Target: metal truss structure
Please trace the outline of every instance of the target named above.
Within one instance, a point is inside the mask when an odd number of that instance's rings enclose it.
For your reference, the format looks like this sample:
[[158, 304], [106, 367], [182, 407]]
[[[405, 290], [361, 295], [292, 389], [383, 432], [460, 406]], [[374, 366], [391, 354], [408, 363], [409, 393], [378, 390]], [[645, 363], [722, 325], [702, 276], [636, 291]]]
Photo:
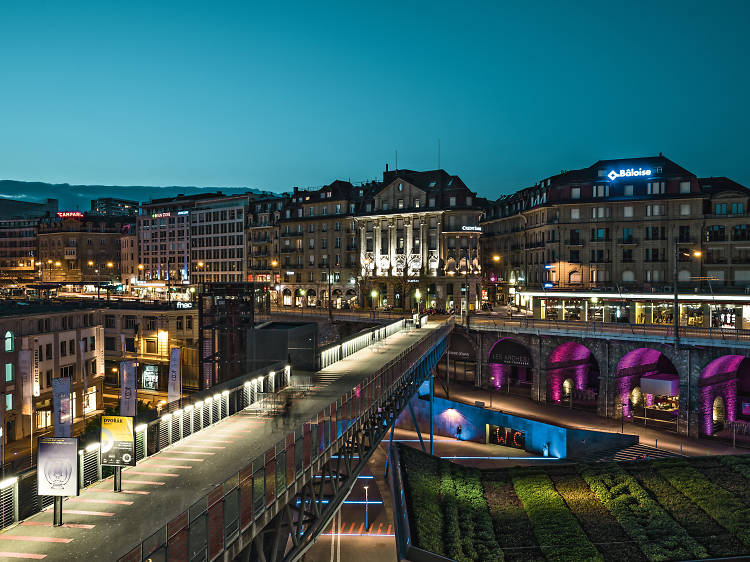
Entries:
[[[391, 384], [379, 384], [372, 403], [359, 416], [347, 416], [346, 401], [339, 406], [338, 415], [333, 410], [329, 420], [319, 418], [318, 426], [304, 429], [313, 435], [312, 443], [321, 443], [323, 451], [301, 478], [277, 499], [275, 509], [267, 509], [265, 518], [249, 531], [253, 535], [247, 543], [243, 536], [236, 544], [244, 544], [241, 550], [226, 553], [238, 560], [267, 562], [298, 561], [320, 533], [326, 529], [355, 484], [358, 476], [381, 441], [393, 427], [398, 417], [424, 382], [430, 379], [434, 369], [445, 350], [452, 325], [448, 324], [422, 343], [394, 360], [373, 378]], [[319, 436], [321, 428], [327, 434], [329, 422], [332, 433], [339, 436], [328, 447], [324, 446]]]

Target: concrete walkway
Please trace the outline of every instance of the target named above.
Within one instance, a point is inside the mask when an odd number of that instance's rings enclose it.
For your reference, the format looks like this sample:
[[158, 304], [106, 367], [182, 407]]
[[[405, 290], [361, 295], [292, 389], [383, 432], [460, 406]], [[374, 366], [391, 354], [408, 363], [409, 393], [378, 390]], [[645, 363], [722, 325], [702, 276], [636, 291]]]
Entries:
[[[491, 409], [565, 427], [619, 433], [623, 430], [620, 421], [600, 417], [593, 413], [569, 408], [564, 406], [545, 403], [540, 404], [528, 398], [493, 392]], [[736, 449], [710, 439], [703, 438], [699, 439], [686, 437], [675, 433], [646, 427], [626, 421], [624, 425], [624, 433], [638, 435], [642, 444], [686, 455], [697, 456], [724, 454], [748, 454], [748, 449]], [[481, 400], [489, 409], [489, 395], [487, 390], [475, 389], [466, 386], [453, 384], [450, 388], [450, 399], [471, 404]], [[435, 388], [436, 396], [446, 397], [442, 384], [436, 381]]]
[[60, 561], [80, 560], [99, 561], [115, 561], [189, 508], [273, 446], [296, 427], [317, 415], [319, 411], [385, 365], [413, 344], [429, 336], [440, 325], [434, 322], [421, 329], [396, 333], [376, 346], [370, 346], [324, 369], [325, 383], [321, 383], [294, 407], [295, 420], [261, 418], [246, 410], [223, 420], [191, 436], [123, 471], [123, 493], [114, 493], [112, 479], [97, 483], [83, 490], [79, 496], [65, 500], [63, 512], [64, 527], [52, 527], [52, 510], [42, 512], [0, 533], [0, 560], [13, 559]]

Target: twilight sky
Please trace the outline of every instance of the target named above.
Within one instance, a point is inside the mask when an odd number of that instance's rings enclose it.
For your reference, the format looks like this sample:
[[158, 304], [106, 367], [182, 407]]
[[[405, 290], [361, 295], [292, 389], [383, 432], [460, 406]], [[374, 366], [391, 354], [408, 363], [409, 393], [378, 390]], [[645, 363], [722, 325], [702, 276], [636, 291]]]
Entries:
[[377, 178], [398, 149], [399, 168], [430, 169], [437, 166], [437, 139], [441, 141], [441, 167], [460, 175], [471, 188], [492, 199], [562, 170], [590, 165], [598, 159], [656, 154], [660, 151], [698, 175], [726, 175], [750, 187], [748, 148], [750, 81], [750, 1], [544, 2], [274, 2], [60, 1], [7, 0], [0, 7], [0, 179], [107, 184], [244, 186], [282, 191], [294, 186], [319, 186], [338, 178], [356, 181]]

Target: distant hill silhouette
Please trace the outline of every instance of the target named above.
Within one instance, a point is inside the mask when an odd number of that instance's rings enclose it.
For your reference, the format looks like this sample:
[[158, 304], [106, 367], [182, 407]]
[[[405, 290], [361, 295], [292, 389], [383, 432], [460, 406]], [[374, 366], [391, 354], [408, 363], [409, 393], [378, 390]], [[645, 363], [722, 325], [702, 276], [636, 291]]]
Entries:
[[59, 209], [64, 210], [77, 210], [86, 211], [90, 209], [90, 201], [97, 198], [110, 197], [134, 200], [142, 202], [157, 198], [171, 197], [181, 194], [187, 195], [200, 193], [220, 191], [228, 195], [235, 195], [250, 192], [259, 194], [270, 192], [254, 188], [242, 187], [206, 187], [184, 186], [129, 186], [56, 184], [41, 182], [29, 182], [13, 180], [0, 180], [0, 198], [12, 198], [20, 201], [39, 202], [51, 198], [59, 200]]

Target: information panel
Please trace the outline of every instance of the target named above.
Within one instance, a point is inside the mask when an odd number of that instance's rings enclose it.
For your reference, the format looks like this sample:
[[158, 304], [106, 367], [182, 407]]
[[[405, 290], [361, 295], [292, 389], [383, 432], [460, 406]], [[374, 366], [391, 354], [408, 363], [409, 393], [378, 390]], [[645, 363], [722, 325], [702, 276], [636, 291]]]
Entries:
[[75, 496], [79, 495], [78, 480], [78, 438], [69, 438], [55, 437], [47, 438], [41, 437], [38, 441], [38, 468], [37, 472], [38, 486], [38, 495], [55, 496]]
[[135, 466], [136, 462], [135, 455], [135, 439], [133, 418], [124, 416], [102, 416], [101, 437], [101, 464], [104, 466]]
[[490, 425], [488, 427], [488, 443], [526, 450], [525, 449], [525, 433], [518, 430], [502, 426]]

